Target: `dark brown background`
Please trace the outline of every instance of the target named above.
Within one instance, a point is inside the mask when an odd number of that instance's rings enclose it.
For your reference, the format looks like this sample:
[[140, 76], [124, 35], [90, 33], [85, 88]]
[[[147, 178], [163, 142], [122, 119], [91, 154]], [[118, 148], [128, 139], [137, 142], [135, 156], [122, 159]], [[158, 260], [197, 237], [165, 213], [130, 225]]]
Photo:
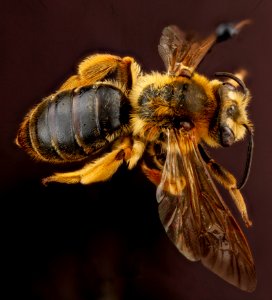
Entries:
[[[271, 115], [272, 105], [271, 92], [272, 44], [271, 40], [272, 20], [272, 2], [255, 0], [223, 1], [216, 0], [200, 1], [145, 1], [67, 0], [19, 1], [11, 0], [6, 2], [1, 1], [0, 25], [1, 35], [1, 69], [1, 139], [0, 143], [1, 177], [2, 228], [7, 239], [4, 244], [8, 254], [5, 259], [9, 266], [6, 278], [11, 279], [12, 286], [11, 293], [20, 291], [21, 282], [25, 288], [32, 284], [32, 299], [68, 300], [103, 299], [177, 299], [266, 300], [272, 298], [271, 171]], [[199, 263], [191, 263], [179, 254], [167, 238], [158, 219], [154, 186], [143, 177], [138, 169], [128, 172], [124, 167], [107, 183], [90, 186], [73, 186], [52, 184], [47, 187], [41, 186], [40, 179], [61, 168], [33, 161], [13, 143], [20, 122], [31, 107], [56, 89], [70, 75], [75, 72], [77, 63], [87, 55], [98, 52], [108, 52], [116, 54], [134, 56], [146, 71], [165, 70], [157, 52], [157, 44], [163, 27], [174, 23], [186, 30], [194, 30], [203, 35], [209, 34], [220, 22], [240, 20], [249, 17], [255, 22], [232, 40], [215, 47], [200, 66], [199, 71], [210, 77], [216, 71], [234, 71], [240, 67], [247, 68], [250, 75], [246, 83], [254, 95], [248, 112], [255, 125], [255, 154], [249, 182], [243, 191], [254, 226], [249, 229], [245, 228], [226, 192], [222, 192], [246, 234], [255, 258], [259, 284], [253, 294], [243, 292], [228, 284], [207, 270]], [[246, 152], [246, 143], [239, 143], [231, 148], [213, 151], [216, 158], [237, 176], [241, 175]]]

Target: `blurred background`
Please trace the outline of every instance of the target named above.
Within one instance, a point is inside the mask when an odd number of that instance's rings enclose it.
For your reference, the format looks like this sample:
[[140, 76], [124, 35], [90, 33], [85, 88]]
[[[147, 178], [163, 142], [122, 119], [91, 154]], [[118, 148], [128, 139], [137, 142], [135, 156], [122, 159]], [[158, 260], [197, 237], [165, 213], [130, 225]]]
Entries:
[[[1, 108], [0, 144], [2, 221], [4, 260], [8, 267], [5, 277], [12, 286], [8, 294], [11, 299], [15, 299], [14, 293], [19, 293], [21, 298], [26, 294], [29, 300], [84, 300], [88, 299], [119, 300], [147, 299], [254, 300], [267, 300], [272, 298], [272, 248], [271, 155], [272, 151], [271, 122], [272, 101], [271, 97], [272, 39], [272, 2], [267, 0], [206, 0], [130, 1], [82, 0], [18, 0], [2, 1], [0, 14]], [[243, 292], [225, 282], [198, 263], [190, 262], [178, 252], [168, 239], [158, 218], [155, 188], [142, 174], [139, 168], [129, 171], [123, 166], [109, 182], [96, 184], [91, 186], [51, 184], [46, 187], [41, 184], [41, 179], [57, 171], [64, 171], [71, 168], [36, 162], [13, 143], [21, 121], [30, 108], [57, 89], [71, 74], [75, 73], [77, 64], [88, 55], [99, 52], [107, 52], [121, 56], [132, 55], [147, 72], [153, 70], [164, 71], [164, 66], [157, 52], [157, 46], [163, 27], [173, 23], [185, 30], [193, 30], [204, 36], [210, 34], [220, 22], [238, 21], [247, 18], [252, 19], [253, 24], [247, 27], [234, 39], [216, 46], [197, 70], [211, 78], [216, 71], [233, 72], [242, 67], [247, 69], [249, 74], [246, 82], [253, 96], [249, 109], [249, 115], [255, 125], [255, 152], [249, 181], [243, 191], [253, 226], [247, 230], [227, 193], [218, 187], [247, 237], [255, 259], [258, 279], [257, 290], [252, 293]], [[211, 150], [212, 155], [240, 179], [246, 157], [246, 143], [242, 142], [227, 149]]]

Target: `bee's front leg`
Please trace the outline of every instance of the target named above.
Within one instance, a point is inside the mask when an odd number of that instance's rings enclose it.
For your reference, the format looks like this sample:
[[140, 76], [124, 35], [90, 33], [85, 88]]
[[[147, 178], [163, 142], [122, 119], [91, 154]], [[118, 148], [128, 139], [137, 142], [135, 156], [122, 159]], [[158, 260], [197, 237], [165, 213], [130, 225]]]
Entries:
[[237, 187], [237, 182], [234, 176], [227, 170], [223, 167], [217, 163], [209, 156], [201, 145], [199, 145], [199, 150], [202, 157], [207, 166], [211, 171], [210, 174], [224, 187], [228, 190], [238, 209], [247, 227], [251, 226], [252, 224], [251, 220], [249, 219], [245, 202], [243, 197], [240, 191]]

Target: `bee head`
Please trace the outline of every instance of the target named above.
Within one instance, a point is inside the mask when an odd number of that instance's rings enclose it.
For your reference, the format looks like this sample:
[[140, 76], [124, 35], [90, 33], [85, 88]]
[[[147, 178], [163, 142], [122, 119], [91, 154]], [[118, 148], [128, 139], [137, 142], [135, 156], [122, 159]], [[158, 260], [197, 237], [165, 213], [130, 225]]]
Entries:
[[221, 82], [217, 90], [218, 105], [218, 109], [211, 126], [212, 127], [210, 131], [212, 135], [214, 140], [219, 144], [224, 147], [229, 147], [235, 142], [241, 140], [244, 136], [247, 129], [250, 130], [252, 126], [248, 119], [247, 112], [247, 108], [250, 98], [250, 94], [243, 81], [241, 78], [245, 74], [241, 73], [233, 74], [225, 72], [219, 72], [214, 75], [220, 77], [224, 77], [228, 80]]

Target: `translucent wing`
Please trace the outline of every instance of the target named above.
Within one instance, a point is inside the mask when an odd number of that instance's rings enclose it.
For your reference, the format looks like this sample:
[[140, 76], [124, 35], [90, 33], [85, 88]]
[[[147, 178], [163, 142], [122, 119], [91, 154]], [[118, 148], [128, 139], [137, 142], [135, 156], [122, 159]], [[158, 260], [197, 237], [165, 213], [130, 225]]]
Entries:
[[201, 41], [196, 39], [194, 36], [186, 34], [175, 25], [171, 25], [163, 29], [158, 48], [159, 53], [166, 67], [167, 72], [171, 75], [179, 76], [186, 70], [193, 72], [198, 65], [211, 47], [216, 41], [216, 34], [212, 34], [207, 38]]
[[164, 62], [167, 71], [169, 75], [179, 76], [181, 75], [190, 77], [192, 72], [194, 71], [211, 48], [215, 43], [224, 41], [239, 33], [240, 30], [246, 25], [251, 24], [250, 20], [246, 19], [236, 23], [224, 23], [219, 25], [214, 33], [210, 34], [208, 37], [201, 40], [192, 35], [188, 35], [176, 26], [174, 24], [163, 29], [158, 48], [159, 53]]
[[160, 183], [157, 189], [157, 199], [159, 203], [159, 213], [161, 221], [169, 237], [183, 255], [189, 259], [194, 261], [199, 260], [209, 269], [228, 282], [246, 291], [253, 291], [256, 286], [256, 276], [253, 258], [246, 240], [240, 228], [219, 194], [202, 159], [197, 146], [192, 135], [185, 135], [173, 130], [168, 132], [167, 151], [166, 160], [164, 165]]

